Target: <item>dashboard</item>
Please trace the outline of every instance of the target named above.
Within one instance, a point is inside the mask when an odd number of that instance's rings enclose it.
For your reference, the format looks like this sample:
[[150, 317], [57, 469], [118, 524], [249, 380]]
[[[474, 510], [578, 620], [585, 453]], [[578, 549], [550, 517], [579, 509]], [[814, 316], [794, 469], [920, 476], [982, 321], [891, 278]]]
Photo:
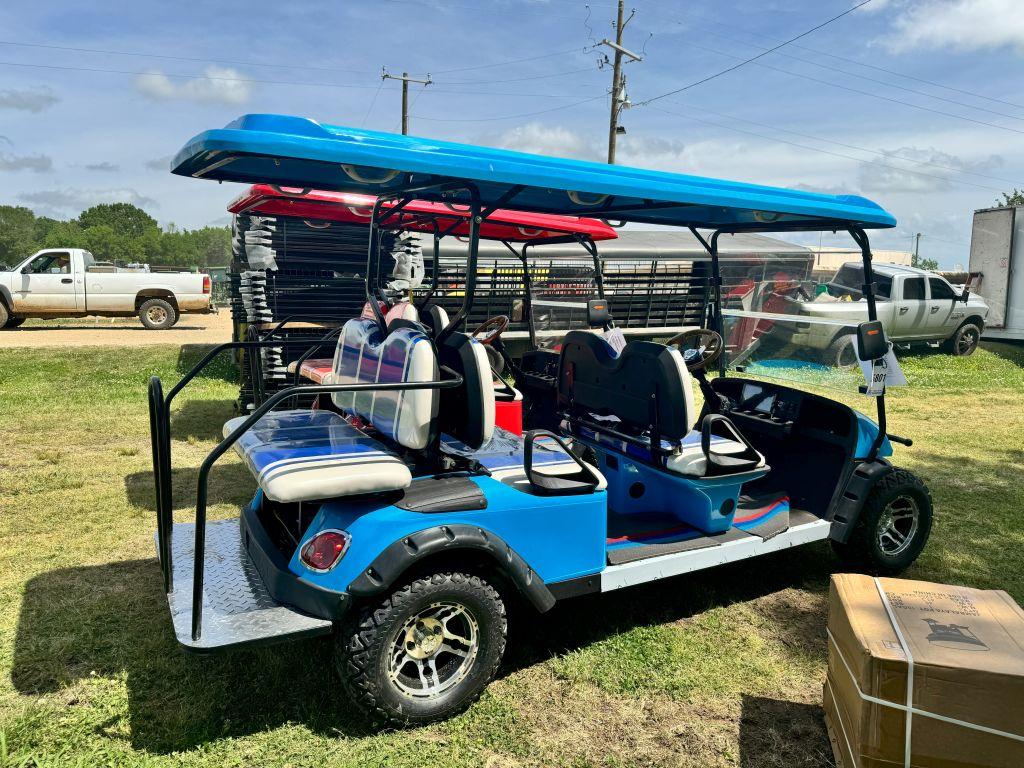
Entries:
[[712, 381], [712, 388], [726, 400], [722, 410], [740, 429], [783, 437], [794, 434], [844, 445], [853, 437], [855, 430], [855, 418], [851, 410], [845, 405], [816, 395], [776, 384], [735, 378], [719, 378]]

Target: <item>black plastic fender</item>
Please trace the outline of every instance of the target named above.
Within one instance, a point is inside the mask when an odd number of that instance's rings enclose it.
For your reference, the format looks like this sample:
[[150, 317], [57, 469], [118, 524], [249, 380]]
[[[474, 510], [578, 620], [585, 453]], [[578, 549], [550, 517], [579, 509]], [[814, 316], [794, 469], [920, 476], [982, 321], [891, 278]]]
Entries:
[[861, 461], [854, 468], [847, 479], [846, 484], [834, 505], [829, 538], [842, 543], [847, 542], [861, 512], [868, 496], [876, 483], [895, 469], [887, 460], [879, 459]]
[[545, 612], [554, 605], [555, 599], [548, 587], [524, 560], [498, 536], [477, 526], [465, 524], [435, 526], [404, 537], [385, 548], [360, 575], [349, 584], [347, 592], [354, 597], [373, 597], [387, 592], [403, 573], [416, 563], [441, 552], [464, 551], [483, 553], [507, 576], [538, 611]]

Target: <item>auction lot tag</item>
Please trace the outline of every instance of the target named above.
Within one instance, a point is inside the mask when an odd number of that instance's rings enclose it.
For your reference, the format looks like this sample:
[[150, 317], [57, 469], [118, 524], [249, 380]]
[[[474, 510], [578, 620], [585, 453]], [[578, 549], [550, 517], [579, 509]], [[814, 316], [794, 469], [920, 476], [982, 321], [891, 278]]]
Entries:
[[875, 397], [882, 395], [887, 387], [907, 385], [907, 381], [895, 355], [892, 343], [890, 342], [888, 351], [884, 357], [876, 360], [870, 361], [859, 360], [866, 383], [865, 395]]

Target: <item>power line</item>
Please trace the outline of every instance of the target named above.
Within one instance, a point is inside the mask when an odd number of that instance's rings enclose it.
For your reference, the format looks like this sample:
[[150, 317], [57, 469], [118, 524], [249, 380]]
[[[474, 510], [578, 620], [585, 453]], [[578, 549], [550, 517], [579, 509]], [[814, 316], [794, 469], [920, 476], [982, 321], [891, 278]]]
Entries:
[[[792, 47], [813, 54], [826, 57], [927, 85], [983, 100], [1023, 109], [1024, 105], [998, 98], [992, 97], [946, 84], [912, 75], [855, 59], [845, 57], [826, 51], [802, 45], [793, 45]], [[738, 31], [749, 36], [760, 38], [771, 43], [776, 39], [752, 30], [739, 27], [733, 24], [725, 25], [710, 17], [689, 10], [689, 13], [713, 25], [729, 31], [728, 39], [735, 40], [735, 33]], [[670, 19], [680, 25], [685, 24], [680, 19]], [[723, 35], [716, 35], [720, 37], [727, 37]]]
[[352, 74], [375, 74], [371, 71], [318, 66], [303, 63], [293, 65], [263, 62], [171, 55], [146, 52], [135, 52], [90, 48], [0, 40], [0, 45], [15, 46], [42, 49], [110, 55], [161, 59], [205, 63], [228, 64], [242, 66], [262, 67], [286, 69], [302, 69], [345, 73]]
[[[185, 74], [154, 71], [125, 70], [25, 63], [0, 61], [0, 66], [6, 66], [67, 71], [145, 76], [160, 76], [169, 78], [294, 86], [366, 90], [373, 89], [379, 86], [365, 84], [348, 84], [302, 81], [274, 80], [251, 78]], [[475, 91], [452, 89], [435, 89], [434, 93], [454, 95], [500, 96], [538, 98], [554, 98], [559, 99], [574, 98], [576, 94], [526, 93], [521, 92]]]
[[416, 119], [434, 122], [483, 122], [509, 120], [540, 115], [571, 108], [605, 98], [606, 94], [603, 93], [596, 96], [553, 108], [536, 111], [503, 116], [479, 118], [467, 118], [463, 117], [455, 118], [443, 118], [431, 117], [420, 115], [413, 115]]
[[504, 83], [520, 82], [534, 80], [555, 78], [579, 73], [596, 71], [592, 65], [588, 67], [552, 73], [515, 78], [495, 80], [491, 79], [460, 81], [443, 80], [443, 83], [447, 85], [499, 84]]
[[[977, 119], [890, 97], [818, 78], [804, 73], [797, 72], [760, 62], [757, 66], [767, 69], [843, 90], [911, 108], [961, 120], [984, 126], [1020, 134], [1024, 134], [1024, 130]], [[740, 58], [733, 55], [715, 50], [718, 54], [731, 58]], [[648, 104], [651, 100], [635, 105], [642, 106]], [[752, 59], [745, 59], [742, 63], [749, 63]], [[655, 98], [663, 98], [663, 95]]]
[[799, 143], [724, 124], [695, 117], [690, 114], [682, 114], [659, 107], [652, 107], [666, 114], [728, 130], [749, 135], [799, 148], [849, 160], [860, 163], [882, 167], [900, 172], [938, 180], [948, 183], [955, 183], [1001, 193], [1001, 189], [954, 178], [921, 172], [881, 162], [868, 160]]
[[777, 131], [817, 141], [872, 154], [885, 158], [898, 160], [919, 165], [925, 165], [962, 174], [970, 175], [1016, 185], [1021, 183], [1010, 179], [968, 170], [929, 161], [913, 159], [890, 152], [875, 150], [797, 131], [790, 129], [759, 122], [712, 110], [702, 106], [675, 101], [670, 103], [728, 119]]
[[473, 71], [496, 67], [502, 67], [514, 64], [534, 61], [566, 55], [573, 53], [587, 53], [587, 48], [574, 48], [570, 49], [539, 55], [486, 64], [435, 71], [435, 74], [448, 74], [458, 72]]
[[873, 1], [871, 0], [863, 0], [856, 5], [831, 18], [752, 57], [746, 59], [728, 68], [700, 79], [687, 85], [650, 98], [637, 104], [636, 106], [646, 106], [653, 102], [669, 96], [675, 95], [689, 89], [708, 82], [721, 76], [736, 70], [767, 55], [836, 21]]
[[[891, 88], [896, 89], [959, 106], [963, 106], [962, 100], [956, 100], [933, 94], [864, 75], [859, 74], [840, 68], [817, 62], [813, 60], [785, 53], [778, 52], [778, 55], [790, 59], [824, 69], [864, 80]], [[1015, 120], [1024, 120], [1022, 117], [974, 105], [971, 109], [979, 110], [990, 114]], [[732, 56], [721, 50], [691, 42], [689, 47], [707, 51], [721, 55]], [[726, 36], [710, 32], [708, 33], [727, 40]], [[761, 47], [748, 43], [740, 43], [749, 47]], [[758, 66], [768, 66], [763, 63], [759, 63]]]

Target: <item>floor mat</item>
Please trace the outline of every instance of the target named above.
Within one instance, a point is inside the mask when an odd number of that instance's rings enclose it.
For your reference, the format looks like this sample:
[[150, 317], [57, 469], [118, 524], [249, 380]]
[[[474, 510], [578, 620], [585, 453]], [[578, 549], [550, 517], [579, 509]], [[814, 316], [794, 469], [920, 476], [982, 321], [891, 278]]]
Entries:
[[612, 566], [666, 554], [670, 554], [716, 546], [724, 542], [746, 537], [748, 534], [735, 528], [719, 534], [707, 534], [681, 521], [674, 515], [667, 513], [642, 513], [624, 514], [608, 513], [607, 561]]
[[662, 540], [655, 543], [644, 543], [632, 541], [626, 546], [609, 544], [607, 552], [608, 565], [619, 565], [658, 556], [714, 547], [726, 542], [749, 537], [749, 534], [734, 527], [727, 531], [717, 534], [703, 534], [693, 529], [695, 535], [689, 535], [672, 540]]
[[748, 496], [740, 497], [733, 523], [736, 528], [766, 540], [770, 539], [788, 530], [790, 526], [790, 501], [787, 495], [775, 493], [756, 497]]

